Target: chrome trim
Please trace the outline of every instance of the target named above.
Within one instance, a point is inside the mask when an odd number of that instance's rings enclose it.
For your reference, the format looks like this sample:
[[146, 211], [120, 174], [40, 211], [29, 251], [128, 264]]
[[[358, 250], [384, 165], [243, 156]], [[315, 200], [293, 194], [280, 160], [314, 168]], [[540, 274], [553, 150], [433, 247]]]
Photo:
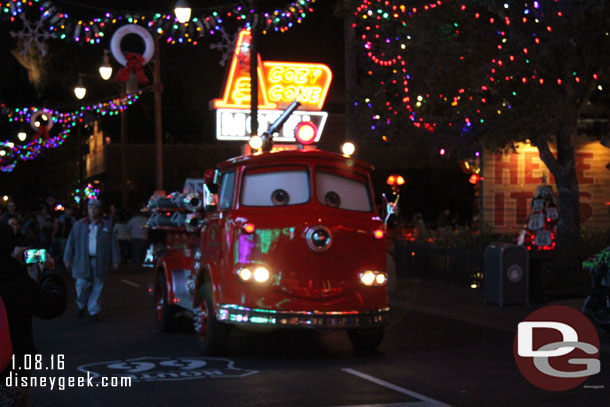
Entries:
[[[306, 240], [309, 248], [313, 251], [318, 253], [323, 252], [327, 250], [331, 247], [333, 241], [333, 237], [332, 233], [330, 229], [322, 225], [317, 225], [308, 229], [306, 233]], [[325, 234], [327, 239], [323, 242], [323, 246], [319, 246], [314, 243], [314, 238], [317, 232], [321, 232]]]
[[364, 328], [383, 326], [389, 322], [389, 307], [382, 308], [372, 311], [285, 311], [262, 309], [254, 309], [232, 304], [222, 304], [217, 307], [217, 319], [230, 324], [254, 326], [267, 326], [329, 329]]

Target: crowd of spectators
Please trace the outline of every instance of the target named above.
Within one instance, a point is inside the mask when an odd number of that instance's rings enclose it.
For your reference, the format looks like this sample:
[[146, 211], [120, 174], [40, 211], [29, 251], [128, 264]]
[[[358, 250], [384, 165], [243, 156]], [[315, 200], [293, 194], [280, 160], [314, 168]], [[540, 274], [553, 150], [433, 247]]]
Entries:
[[[7, 224], [12, 228], [16, 236], [16, 246], [34, 249], [44, 249], [61, 265], [66, 243], [73, 225], [80, 219], [86, 215], [85, 211], [75, 207], [60, 207], [56, 209], [43, 202], [30, 209], [23, 209], [16, 206], [14, 202], [9, 201], [4, 206], [0, 205], [0, 222]], [[115, 236], [121, 245], [121, 259], [123, 263], [133, 262], [138, 268], [143, 260], [145, 248], [148, 241], [148, 231], [145, 227], [146, 219], [137, 211], [130, 213], [117, 209], [113, 204], [108, 209], [107, 217], [111, 219]]]

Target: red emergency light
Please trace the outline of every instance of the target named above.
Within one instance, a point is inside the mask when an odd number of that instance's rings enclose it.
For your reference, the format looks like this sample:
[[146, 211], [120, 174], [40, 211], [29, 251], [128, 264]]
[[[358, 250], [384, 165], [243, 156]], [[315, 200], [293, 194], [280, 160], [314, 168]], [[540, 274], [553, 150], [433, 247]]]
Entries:
[[308, 121], [304, 121], [299, 123], [295, 128], [295, 137], [298, 143], [305, 145], [308, 145], [313, 143], [316, 137], [318, 129], [314, 123]]
[[404, 178], [401, 175], [397, 174], [392, 174], [387, 178], [386, 183], [391, 186], [402, 186], [405, 182]]

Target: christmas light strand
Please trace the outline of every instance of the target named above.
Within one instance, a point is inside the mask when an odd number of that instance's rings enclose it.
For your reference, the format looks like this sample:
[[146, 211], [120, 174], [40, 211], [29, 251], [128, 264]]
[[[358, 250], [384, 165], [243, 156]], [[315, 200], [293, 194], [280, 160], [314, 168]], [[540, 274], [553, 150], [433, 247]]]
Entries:
[[[357, 30], [357, 38], [364, 51], [363, 56], [370, 61], [371, 67], [366, 73], [370, 80], [377, 80], [379, 92], [354, 103], [369, 108], [370, 128], [373, 132], [391, 124], [395, 117], [401, 114], [399, 106], [393, 106], [391, 99], [401, 100], [413, 125], [434, 132], [438, 124], [431, 118], [427, 121], [423, 116], [423, 107], [434, 98], [452, 108], [456, 112], [464, 112], [461, 120], [448, 123], [450, 127], [459, 126], [463, 132], [469, 132], [474, 124], [483, 125], [489, 117], [484, 117], [484, 111], [496, 110], [494, 114], [501, 115], [512, 108], [511, 100], [517, 99], [526, 87], [560, 86], [584, 82], [583, 73], [574, 70], [558, 76], [556, 71], [543, 69], [537, 62], [544, 61], [543, 46], [553, 40], [554, 28], [565, 29], [564, 13], [560, 8], [564, 5], [556, 0], [522, 3], [506, 2], [500, 10], [475, 10], [460, 2], [442, 1], [425, 2], [421, 8], [412, 7], [413, 3], [384, 0], [363, 0], [355, 10], [353, 27]], [[412, 78], [409, 69], [417, 55], [409, 50], [413, 40], [409, 33], [409, 23], [413, 18], [450, 5], [459, 12], [451, 23], [447, 35], [460, 36], [462, 28], [457, 20], [480, 26], [495, 34], [495, 55], [490, 58], [487, 73], [471, 83], [433, 95], [421, 86], [422, 78]], [[503, 100], [491, 102], [495, 92], [500, 86], [513, 88]], [[591, 79], [598, 81], [598, 75], [594, 72]], [[459, 56], [461, 62], [466, 56]]]
[[[255, 11], [241, 5], [209, 12], [203, 15], [196, 16], [186, 23], [179, 23], [173, 13], [149, 12], [118, 12], [108, 11], [99, 16], [82, 19], [74, 18], [64, 10], [50, 1], [32, 0], [6, 0], [2, 3], [1, 14], [8, 16], [11, 22], [17, 21], [16, 17], [26, 12], [27, 8], [38, 8], [48, 25], [48, 29], [53, 33], [55, 37], [64, 40], [71, 40], [81, 44], [99, 44], [115, 26], [126, 24], [137, 24], [145, 26], [163, 37], [168, 44], [188, 44], [197, 45], [200, 38], [209, 35], [213, 35], [220, 30], [225, 22], [235, 22], [248, 26], [252, 15]], [[290, 2], [282, 8], [261, 14], [262, 30], [263, 34], [270, 32], [284, 32], [300, 22], [314, 11], [313, 5], [317, 0], [298, 0]]]
[[[15, 108], [10, 108], [0, 103], [0, 114], [8, 118], [9, 123], [29, 124], [33, 128], [39, 129], [29, 142], [18, 142], [7, 140], [0, 142], [0, 172], [12, 172], [19, 161], [27, 161], [36, 158], [45, 149], [54, 149], [63, 144], [68, 137], [71, 131], [76, 125], [84, 123], [89, 117], [100, 117], [117, 115], [138, 100], [142, 92], [128, 95], [121, 98], [117, 98], [87, 106], [82, 106], [76, 111], [64, 113], [50, 109], [37, 107]], [[48, 132], [52, 124], [59, 124], [63, 130], [52, 136]]]

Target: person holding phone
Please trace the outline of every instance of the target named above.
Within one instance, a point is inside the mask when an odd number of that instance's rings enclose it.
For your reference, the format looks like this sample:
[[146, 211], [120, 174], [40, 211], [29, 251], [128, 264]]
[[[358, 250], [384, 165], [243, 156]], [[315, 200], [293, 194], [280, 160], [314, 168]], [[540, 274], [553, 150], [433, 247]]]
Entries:
[[92, 321], [101, 321], [100, 313], [101, 309], [100, 297], [104, 284], [105, 277], [111, 266], [116, 270], [120, 261], [118, 245], [112, 229], [111, 220], [103, 218], [102, 202], [96, 198], [88, 201], [88, 216], [76, 222], [72, 228], [67, 241], [63, 259], [65, 265], [71, 272], [76, 281], [76, 300], [79, 318], [83, 318], [87, 310]]
[[[38, 273], [35, 280], [28, 275], [23, 259], [25, 248], [14, 251], [16, 242], [15, 236], [12, 229], [7, 224], [0, 222], [0, 295], [5, 305], [13, 351], [16, 363], [15, 368], [20, 376], [28, 374], [21, 365], [25, 355], [37, 353], [34, 343], [32, 323], [32, 316], [48, 319], [61, 315], [66, 310], [67, 294], [63, 279], [55, 272], [53, 259], [49, 256], [39, 267], [42, 271]], [[9, 365], [0, 374], [0, 405], [9, 405], [26, 406], [28, 389], [23, 387], [7, 387], [5, 379], [11, 372], [13, 366]]]

